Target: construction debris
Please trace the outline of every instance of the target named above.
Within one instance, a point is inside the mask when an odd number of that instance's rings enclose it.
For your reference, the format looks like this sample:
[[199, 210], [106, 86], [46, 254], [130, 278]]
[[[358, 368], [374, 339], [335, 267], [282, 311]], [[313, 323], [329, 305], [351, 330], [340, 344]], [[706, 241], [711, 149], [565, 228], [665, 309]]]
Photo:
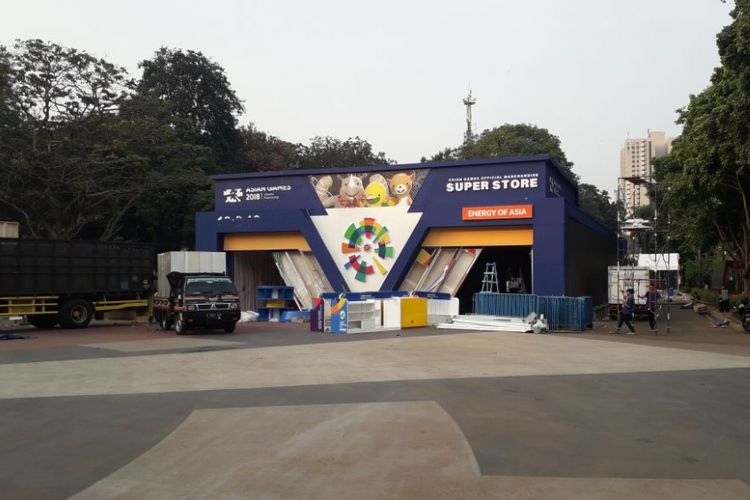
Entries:
[[534, 312], [525, 318], [492, 316], [488, 315], [462, 315], [455, 317], [452, 321], [438, 324], [436, 328], [443, 329], [471, 330], [482, 331], [499, 331], [525, 333], [545, 333], [549, 331], [548, 323], [544, 317], [538, 317]]
[[700, 303], [695, 303], [693, 306], [694, 313], [695, 312], [699, 314], [709, 314], [710, 311], [708, 305]]
[[241, 314], [239, 322], [241, 323], [250, 322], [256, 322], [260, 314], [255, 311], [241, 311]]
[[716, 319], [712, 319], [713, 326], [715, 327], [726, 328], [729, 324], [730, 326], [730, 322], [728, 319], [724, 318], [720, 318]]

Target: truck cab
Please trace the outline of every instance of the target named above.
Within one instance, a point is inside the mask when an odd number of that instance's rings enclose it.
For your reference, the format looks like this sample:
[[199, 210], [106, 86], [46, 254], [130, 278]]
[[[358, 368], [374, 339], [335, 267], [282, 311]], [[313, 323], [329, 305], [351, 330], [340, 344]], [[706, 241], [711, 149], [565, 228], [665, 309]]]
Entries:
[[162, 329], [169, 330], [174, 325], [175, 331], [179, 334], [185, 334], [189, 329], [200, 328], [221, 328], [228, 333], [233, 332], [240, 317], [239, 296], [235, 287], [230, 278], [224, 274], [214, 273], [190, 273], [172, 272], [166, 275], [170, 286], [168, 300], [162, 300], [155, 304], [155, 315]]

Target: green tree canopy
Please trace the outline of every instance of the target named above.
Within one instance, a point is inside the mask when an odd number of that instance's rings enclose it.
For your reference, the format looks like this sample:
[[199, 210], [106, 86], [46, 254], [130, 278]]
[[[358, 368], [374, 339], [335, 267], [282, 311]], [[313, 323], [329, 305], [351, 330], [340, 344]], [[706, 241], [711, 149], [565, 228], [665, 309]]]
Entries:
[[239, 132], [241, 141], [242, 171], [248, 172], [255, 171], [261, 171], [284, 170], [292, 167], [295, 161], [297, 150], [295, 145], [259, 130], [252, 123], [247, 126], [241, 127]]
[[549, 154], [576, 183], [579, 178], [572, 171], [573, 163], [569, 162], [561, 146], [559, 138], [549, 132], [546, 128], [542, 128], [529, 124], [504, 124], [504, 125], [483, 131], [476, 139], [461, 146], [459, 156], [462, 159], [497, 157], [528, 156], [538, 154]]
[[715, 70], [709, 87], [696, 96], [692, 96], [687, 106], [679, 112], [679, 123], [684, 125], [682, 136], [675, 141], [671, 160], [657, 165], [657, 175], [663, 184], [660, 188], [668, 201], [671, 219], [683, 240], [694, 245], [700, 250], [715, 239], [728, 254], [743, 265], [744, 288], [746, 295], [750, 289], [750, 206], [748, 198], [750, 187], [750, 0], [737, 0], [731, 15], [733, 21], [716, 36], [722, 65]]
[[36, 39], [15, 42], [12, 60], [14, 99], [12, 103], [27, 119], [42, 123], [80, 119], [92, 114], [99, 114], [117, 111], [119, 105], [128, 94], [132, 83], [124, 68], [120, 67], [81, 51]]
[[[137, 86], [138, 93], [158, 99], [169, 104], [174, 115], [183, 119], [190, 124], [198, 142], [210, 148], [215, 158], [215, 165], [204, 165], [208, 174], [233, 172], [241, 170], [241, 146], [242, 140], [237, 125], [237, 116], [245, 110], [242, 103], [232, 88], [222, 67], [209, 59], [200, 52], [189, 50], [172, 49], [161, 47], [152, 58], [139, 63], [144, 72]], [[190, 137], [185, 137], [186, 141], [195, 139]]]
[[121, 237], [123, 222], [145, 200], [157, 197], [166, 187], [206, 185], [207, 181], [199, 166], [211, 152], [205, 147], [184, 142], [178, 135], [175, 120], [166, 104], [154, 99], [139, 96], [128, 97], [129, 78], [123, 69], [83, 52], [36, 40], [15, 43], [14, 51], [2, 51], [0, 70], [0, 88], [7, 111], [0, 114], [0, 163], [4, 171], [0, 178], [0, 217], [21, 222], [24, 234], [34, 237], [68, 239], [83, 237], [108, 240]]
[[324, 137], [316, 136], [311, 139], [309, 145], [297, 144], [294, 160], [294, 166], [301, 168], [353, 167], [354, 166], [380, 165], [394, 163], [382, 152], [374, 152], [371, 144], [367, 141], [358, 137], [347, 139], [343, 141], [329, 136]]
[[579, 194], [579, 205], [581, 209], [590, 215], [596, 220], [613, 231], [617, 231], [617, 219], [618, 221], [617, 205], [611, 199], [609, 193], [605, 190], [601, 190], [594, 185], [585, 183], [578, 184]]

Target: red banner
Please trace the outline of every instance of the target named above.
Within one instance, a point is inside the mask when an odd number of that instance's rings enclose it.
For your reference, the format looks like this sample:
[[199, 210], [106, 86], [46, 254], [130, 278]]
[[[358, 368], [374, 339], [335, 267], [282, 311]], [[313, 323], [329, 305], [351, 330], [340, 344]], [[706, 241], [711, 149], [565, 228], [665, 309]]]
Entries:
[[533, 217], [533, 205], [512, 205], [510, 206], [490, 206], [468, 207], [463, 207], [462, 212], [462, 220], [486, 220], [509, 219], [529, 219]]

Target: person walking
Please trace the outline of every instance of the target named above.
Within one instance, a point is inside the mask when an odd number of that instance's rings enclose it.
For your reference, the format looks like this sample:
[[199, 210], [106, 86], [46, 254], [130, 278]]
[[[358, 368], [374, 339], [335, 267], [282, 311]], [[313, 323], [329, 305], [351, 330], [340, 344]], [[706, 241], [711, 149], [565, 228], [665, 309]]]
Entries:
[[626, 289], [622, 307], [622, 309], [619, 315], [617, 329], [611, 333], [621, 334], [621, 330], [622, 324], [625, 323], [629, 330], [628, 335], [635, 335], [635, 329], [632, 323], [635, 308], [634, 289]]
[[649, 324], [650, 332], [656, 335], [656, 312], [661, 303], [661, 295], [656, 289], [655, 285], [650, 285], [649, 289], [644, 295], [639, 297], [646, 299], [646, 305]]

